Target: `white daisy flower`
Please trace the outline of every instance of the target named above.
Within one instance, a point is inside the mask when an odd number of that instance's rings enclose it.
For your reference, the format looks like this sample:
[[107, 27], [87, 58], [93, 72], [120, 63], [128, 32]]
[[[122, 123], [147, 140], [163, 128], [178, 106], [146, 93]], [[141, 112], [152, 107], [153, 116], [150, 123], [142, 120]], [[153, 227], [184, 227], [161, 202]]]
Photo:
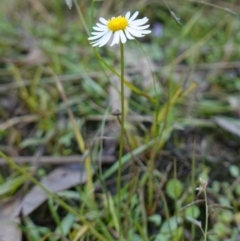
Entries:
[[115, 44], [119, 44], [120, 40], [123, 45], [127, 40], [128, 39], [132, 40], [136, 37], [143, 37], [147, 34], [151, 33], [151, 30], [146, 29], [150, 26], [148, 25], [143, 25], [148, 22], [148, 18], [146, 17], [139, 19], [136, 20], [136, 18], [139, 13], [137, 10], [130, 18], [130, 12], [126, 13], [125, 17], [123, 16], [114, 17], [108, 20], [101, 18], [99, 19], [101, 23], [97, 23], [95, 27], [92, 28], [97, 31], [95, 32], [91, 32], [92, 36], [87, 39], [90, 40], [93, 47], [97, 46], [101, 47], [104, 46], [113, 36], [113, 39], [111, 45], [112, 46]]

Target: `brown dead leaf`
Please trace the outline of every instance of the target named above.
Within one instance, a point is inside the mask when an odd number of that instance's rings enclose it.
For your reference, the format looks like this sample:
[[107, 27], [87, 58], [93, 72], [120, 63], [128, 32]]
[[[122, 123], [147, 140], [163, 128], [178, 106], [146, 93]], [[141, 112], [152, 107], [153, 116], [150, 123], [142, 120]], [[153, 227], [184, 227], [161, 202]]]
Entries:
[[[119, 138], [120, 132], [120, 125], [116, 119], [115, 120], [109, 121], [106, 124], [104, 131], [104, 136], [107, 137], [113, 137], [109, 139], [106, 138], [104, 141], [104, 145], [103, 154], [106, 155], [114, 155], [116, 154], [116, 150], [119, 142], [118, 136]], [[116, 161], [116, 158], [115, 159]]]
[[152, 71], [156, 71], [156, 67], [152, 60], [150, 59], [145, 55], [131, 49], [127, 49], [129, 50], [125, 52], [126, 65], [129, 66], [135, 70], [141, 75], [139, 84], [144, 88], [142, 89], [150, 89], [153, 85], [153, 75]]
[[20, 229], [16, 226], [20, 223], [20, 219], [18, 217], [21, 207], [21, 202], [22, 198], [20, 196], [18, 197], [14, 197], [0, 204], [0, 240], [3, 241], [21, 241], [22, 233]]
[[3, 219], [14, 218], [19, 216], [21, 208], [22, 198], [21, 196], [15, 196], [3, 202], [1, 202], [0, 207], [0, 220]]
[[24, 31], [20, 44], [21, 48], [26, 51], [26, 56], [25, 54], [22, 58], [12, 62], [20, 66], [24, 65], [29, 66], [35, 66], [46, 63], [49, 60], [47, 56], [43, 50], [39, 47], [39, 40], [38, 40], [30, 34], [25, 32]]
[[234, 110], [234, 111], [239, 118], [240, 116], [240, 100], [239, 96], [230, 96], [229, 98], [228, 96], [228, 101], [230, 105]]
[[[120, 133], [120, 125], [117, 119], [117, 117], [114, 117], [116, 118], [112, 121], [107, 122], [104, 132], [104, 136], [107, 136], [117, 138], [115, 139], [107, 140], [107, 139], [103, 142], [106, 147], [104, 150], [104, 155], [111, 155], [115, 153], [117, 145], [118, 145], [118, 137]], [[109, 100], [111, 108], [112, 113], [117, 113], [121, 114], [121, 98], [120, 93], [121, 85], [121, 81], [118, 76], [113, 75], [111, 76], [110, 77], [111, 85], [110, 85], [108, 90], [109, 96]], [[128, 110], [128, 100], [131, 94], [131, 90], [124, 85], [124, 102], [125, 116], [127, 116]], [[125, 77], [128, 81], [131, 80], [130, 77], [126, 75]]]
[[216, 124], [227, 131], [239, 137], [240, 137], [240, 120], [234, 119], [235, 118], [220, 117], [216, 117], [213, 119]]
[[36, 66], [47, 62], [48, 60], [46, 56], [42, 50], [40, 48], [36, 47], [31, 49], [30, 50], [28, 54], [27, 54], [25, 58], [22, 62], [22, 64], [29, 66]]
[[7, 219], [1, 220], [0, 218], [0, 240], [3, 241], [21, 241], [22, 239], [22, 235], [21, 230], [16, 226], [20, 223], [20, 219], [19, 218], [16, 218], [12, 219]]
[[[108, 91], [109, 93], [109, 100], [111, 107], [112, 112], [119, 111], [121, 111], [121, 96], [120, 98], [121, 81], [118, 76], [114, 75], [113, 74], [110, 78], [111, 84]], [[124, 94], [125, 100], [124, 98], [125, 110], [125, 115], [127, 114], [128, 110], [128, 100], [131, 94], [131, 90], [125, 86], [124, 87]], [[126, 78], [129, 82], [131, 80], [129, 76], [125, 76], [125, 80]]]
[[[83, 183], [86, 181], [86, 175], [85, 170], [83, 164], [74, 164], [63, 167], [61, 167], [57, 168], [46, 176], [41, 182], [42, 185], [46, 188], [53, 193], [56, 193], [60, 191], [65, 190], [74, 186], [78, 184]], [[34, 186], [30, 192], [24, 197], [22, 204], [22, 212], [23, 216], [27, 216], [43, 203], [45, 201], [48, 199], [48, 194], [38, 186]]]
[[50, 60], [49, 59], [45, 53], [39, 46], [38, 40], [24, 32], [24, 36], [19, 40], [19, 48], [23, 51], [27, 53], [21, 56], [22, 57], [6, 59], [4, 58], [0, 60], [7, 63], [12, 63], [16, 65], [17, 66], [24, 66], [22, 65], [29, 66], [37, 66], [48, 62]]
[[3, 241], [21, 241], [22, 239], [22, 233], [20, 229], [16, 226], [20, 223], [20, 219], [18, 218], [12, 218], [14, 219], [10, 219], [0, 220], [0, 240]]

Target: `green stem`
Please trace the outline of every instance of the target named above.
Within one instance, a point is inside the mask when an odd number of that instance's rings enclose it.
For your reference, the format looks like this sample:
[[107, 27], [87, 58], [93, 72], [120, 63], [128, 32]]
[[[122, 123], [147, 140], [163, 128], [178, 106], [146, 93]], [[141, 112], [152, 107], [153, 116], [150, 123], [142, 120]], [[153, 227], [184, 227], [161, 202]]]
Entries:
[[91, 3], [91, 29], [93, 25], [94, 15], [94, 10], [95, 0], [92, 0]]
[[[196, 167], [195, 158], [195, 153], [196, 141], [194, 140], [192, 159], [191, 170], [191, 182], [192, 192], [191, 190], [192, 194], [192, 202], [194, 202], [195, 198], [195, 193], [193, 188], [195, 187], [195, 168], [196, 170], [195, 165]], [[192, 240], [195, 240], [195, 233], [196, 227], [192, 222], [191, 227], [191, 234]]]
[[76, 8], [81, 21], [85, 30], [88, 35], [89, 37], [90, 35], [90, 34], [86, 23], [81, 10], [78, 4], [77, 0], [74, 0], [74, 3]]
[[205, 221], [205, 226], [204, 237], [204, 241], [207, 241], [208, 224], [208, 207], [207, 196], [207, 192], [205, 188], [204, 190], [205, 204], [205, 216], [206, 214]]
[[[120, 43], [120, 49], [121, 67], [121, 127], [120, 140], [119, 159], [118, 173], [117, 182], [118, 200], [118, 205], [119, 219], [119, 223], [120, 225], [121, 223], [121, 181], [122, 163], [123, 148], [124, 140], [124, 47], [122, 43]], [[119, 235], [121, 239], [122, 228], [121, 225], [120, 226], [120, 233]]]

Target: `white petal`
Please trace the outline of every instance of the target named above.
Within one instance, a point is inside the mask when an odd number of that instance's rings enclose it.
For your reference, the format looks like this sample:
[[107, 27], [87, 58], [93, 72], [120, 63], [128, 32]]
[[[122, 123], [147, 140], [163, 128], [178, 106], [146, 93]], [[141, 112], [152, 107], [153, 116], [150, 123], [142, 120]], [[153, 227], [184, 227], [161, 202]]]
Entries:
[[98, 39], [105, 35], [105, 33], [106, 35], [108, 31], [100, 33], [97, 34], [99, 35], [92, 36], [87, 39], [89, 40], [93, 40]]
[[89, 37], [88, 40], [93, 41], [91, 40], [96, 40], [102, 37], [100, 36], [91, 36], [93, 37]]
[[102, 35], [108, 31], [109, 30], [104, 30], [106, 31], [98, 32], [91, 32], [91, 35]]
[[102, 36], [99, 38], [92, 41], [91, 44], [95, 46], [101, 44], [102, 42], [102, 41], [108, 33], [107, 33], [103, 36]]
[[102, 41], [98, 42], [93, 42], [90, 44], [94, 47], [99, 46], [101, 42]]
[[148, 20], [149, 19], [145, 17], [145, 18], [132, 21], [129, 21], [129, 25], [132, 25], [137, 26], [145, 24]]
[[101, 28], [106, 28], [106, 25], [100, 24], [101, 23], [96, 23], [97, 26]]
[[101, 17], [101, 18], [98, 19], [102, 22], [102, 23], [106, 25], [108, 22], [107, 20]]
[[126, 28], [132, 36], [137, 37], [143, 37], [142, 31], [136, 30], [129, 27]]
[[127, 39], [123, 31], [121, 30], [118, 32], [120, 33], [120, 37], [121, 41], [123, 44], [126, 43]]
[[103, 31], [107, 30], [107, 27], [104, 28], [100, 27], [102, 28], [94, 26], [93, 29], [99, 31]]
[[112, 32], [110, 31], [104, 36], [103, 37], [101, 43], [99, 46], [100, 47], [104, 46], [109, 40], [111, 38], [112, 34]]
[[114, 44], [118, 44], [120, 39], [120, 35], [119, 31], [117, 31], [114, 33], [114, 37], [111, 45], [109, 46], [113, 46]]
[[130, 39], [134, 39], [134, 37], [132, 37], [127, 29], [124, 30], [124, 31], [126, 35], [127, 38]]
[[93, 47], [98, 46], [102, 43], [103, 39], [104, 38], [101, 38], [97, 40], [92, 42], [91, 43]]
[[137, 26], [133, 26], [129, 25], [129, 27], [131, 27], [132, 29], [141, 30], [146, 29], [151, 25]]
[[96, 46], [99, 45], [100, 46], [104, 41], [105, 43], [105, 41], [108, 37], [109, 34], [111, 38], [112, 32], [110, 32], [110, 31], [105, 34], [105, 35], [98, 39], [91, 42], [92, 46]]
[[130, 12], [127, 12], [125, 16], [126, 19], [129, 19], [130, 15]]
[[134, 35], [135, 36], [139, 35], [143, 35], [151, 33], [151, 30], [138, 29], [131, 27], [127, 27], [128, 30], [130, 34]]
[[145, 34], [149, 34], [153, 31], [149, 30], [140, 30], [142, 34], [147, 35]]
[[137, 10], [129, 20], [130, 21], [134, 20], [135, 18], [136, 20], [137, 15], [138, 17], [139, 12]]

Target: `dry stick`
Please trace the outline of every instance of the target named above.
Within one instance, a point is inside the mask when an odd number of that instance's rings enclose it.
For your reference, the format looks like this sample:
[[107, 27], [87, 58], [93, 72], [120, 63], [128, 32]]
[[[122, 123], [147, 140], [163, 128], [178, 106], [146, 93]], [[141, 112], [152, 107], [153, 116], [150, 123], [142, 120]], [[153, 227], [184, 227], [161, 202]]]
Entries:
[[[24, 86], [28, 86], [32, 84], [32, 80], [23, 79], [23, 83], [16, 83], [16, 82], [1, 84], [0, 89], [0, 93], [4, 92], [11, 89], [15, 89]], [[86, 72], [82, 71], [75, 74], [73, 74], [59, 75], [58, 77], [61, 82], [78, 81], [79, 79], [84, 77], [85, 73]], [[99, 77], [106, 77], [99, 71], [92, 71], [87, 73], [90, 77], [94, 78]], [[51, 83], [55, 82], [52, 78], [48, 77], [44, 77], [42, 78], [41, 79], [41, 84]], [[131, 68], [126, 68], [125, 71], [127, 73], [135, 73], [141, 70], [140, 69], [135, 67], [133, 67]], [[13, 61], [9, 61], [5, 60], [0, 62], [9, 63], [16, 63]], [[233, 66], [239, 66], [239, 62], [231, 62], [236, 64]], [[113, 72], [111, 71], [106, 71], [106, 74], [110, 74]], [[210, 62], [209, 65], [211, 65]]]
[[205, 200], [203, 199], [198, 199], [200, 200], [196, 200], [188, 204], [180, 209], [179, 212], [181, 212], [188, 208], [192, 206], [200, 203], [205, 202]]
[[[6, 130], [11, 127], [17, 124], [22, 123], [29, 123], [36, 122], [39, 120], [39, 116], [35, 115], [23, 115], [25, 116], [14, 117], [10, 119], [7, 120], [7, 121], [0, 124], [0, 130]], [[150, 116], [146, 116], [132, 115], [133, 116], [128, 116], [128, 118], [127, 119], [132, 122], [150, 122], [150, 124], [153, 120], [154, 119]], [[110, 121], [115, 120], [115, 117], [110, 115], [106, 117], [105, 117], [102, 115], [91, 115], [87, 117], [85, 117], [85, 120], [90, 121], [100, 121], [104, 118], [107, 120], [105, 121]]]
[[[41, 165], [55, 165], [66, 164], [77, 163], [81, 163], [85, 161], [85, 157], [82, 155], [73, 155], [71, 156], [58, 156], [60, 157], [52, 156], [43, 156], [39, 157], [38, 162]], [[19, 156], [17, 157], [12, 157], [15, 163], [22, 164], [29, 163], [33, 163], [35, 158], [36, 157], [24, 156]], [[111, 155], [104, 155], [100, 157], [97, 157], [94, 161], [103, 163], [104, 164], [112, 164], [116, 159], [117, 158]], [[2, 158], [0, 158], [0, 165], [4, 165], [7, 164], [5, 160]]]
[[[88, 151], [85, 146], [85, 143], [81, 134], [78, 129], [74, 116], [71, 110], [68, 106], [67, 98], [64, 91], [63, 87], [60, 81], [54, 72], [50, 69], [48, 69], [54, 78], [55, 81], [58, 89], [63, 100], [66, 106], [67, 112], [71, 122], [74, 132], [80, 151], [84, 154], [84, 153], [88, 152]], [[89, 196], [91, 201], [94, 202], [94, 196], [93, 189], [94, 191], [92, 179], [91, 160], [89, 154], [86, 156], [85, 163], [85, 167], [87, 175], [87, 182], [86, 186], [87, 190], [86, 190]]]
[[[227, 69], [236, 68], [240, 65], [240, 61], [232, 61], [230, 62], [226, 62], [206, 63], [192, 64], [191, 67], [193, 67], [197, 69], [197, 70], [208, 69]], [[27, 86], [31, 85], [32, 81], [31, 80], [23, 79], [24, 82], [22, 83], [15, 82], [11, 83], [1, 84], [0, 89], [0, 93], [3, 93], [12, 89], [14, 89], [19, 88], [23, 86]], [[83, 72], [79, 72], [78, 74], [74, 74], [62, 75], [58, 76], [59, 80], [62, 82], [66, 82], [78, 80], [83, 77]], [[176, 71], [180, 71], [180, 70], [184, 71], [190, 67], [185, 65], [180, 64], [176, 64], [174, 67]], [[89, 76], [93, 78], [101, 76], [101, 72], [94, 71], [89, 73], [88, 72]], [[125, 71], [127, 73], [135, 73], [139, 71], [139, 68], [133, 67], [135, 68], [126, 68]], [[46, 77], [45, 78], [41, 78], [41, 83], [51, 83], [55, 81], [51, 79], [53, 78]], [[161, 71], [166, 70], [170, 67], [169, 66], [165, 66], [161, 68]], [[107, 74], [113, 73], [110, 71], [106, 71]], [[153, 72], [157, 72], [154, 68]]]
[[53, 22], [53, 18], [51, 14], [49, 13], [41, 2], [42, 1], [36, 0], [30, 0], [30, 2], [32, 6], [36, 12], [40, 13], [41, 16], [49, 22]]
[[[131, 122], [153, 122], [153, 120], [152, 116], [146, 116], [134, 115], [130, 115], [126, 117], [126, 120], [129, 120]], [[87, 117], [84, 119], [91, 121], [101, 121], [104, 117], [106, 120], [107, 121], [111, 121], [115, 120], [115, 116], [111, 115], [110, 115], [106, 117], [105, 117], [102, 115], [91, 115]]]
[[202, 0], [201, 1], [195, 0], [189, 0], [187, 1], [198, 3], [209, 6], [225, 11], [235, 16], [237, 16], [237, 13], [230, 9], [226, 7], [222, 7], [215, 4], [210, 3], [202, 1]]
[[5, 122], [0, 124], [0, 130], [6, 130], [11, 127], [19, 123], [26, 123], [37, 122], [39, 120], [39, 116], [35, 115], [23, 115], [25, 116], [14, 117], [10, 119], [9, 119]]
[[178, 64], [183, 60], [189, 56], [195, 49], [200, 47], [216, 34], [219, 30], [225, 23], [228, 18], [224, 17], [221, 21], [220, 20], [214, 29], [212, 30], [207, 34], [199, 41], [184, 52], [178, 56], [167, 66], [163, 66], [162, 69], [170, 66], [174, 66]]

